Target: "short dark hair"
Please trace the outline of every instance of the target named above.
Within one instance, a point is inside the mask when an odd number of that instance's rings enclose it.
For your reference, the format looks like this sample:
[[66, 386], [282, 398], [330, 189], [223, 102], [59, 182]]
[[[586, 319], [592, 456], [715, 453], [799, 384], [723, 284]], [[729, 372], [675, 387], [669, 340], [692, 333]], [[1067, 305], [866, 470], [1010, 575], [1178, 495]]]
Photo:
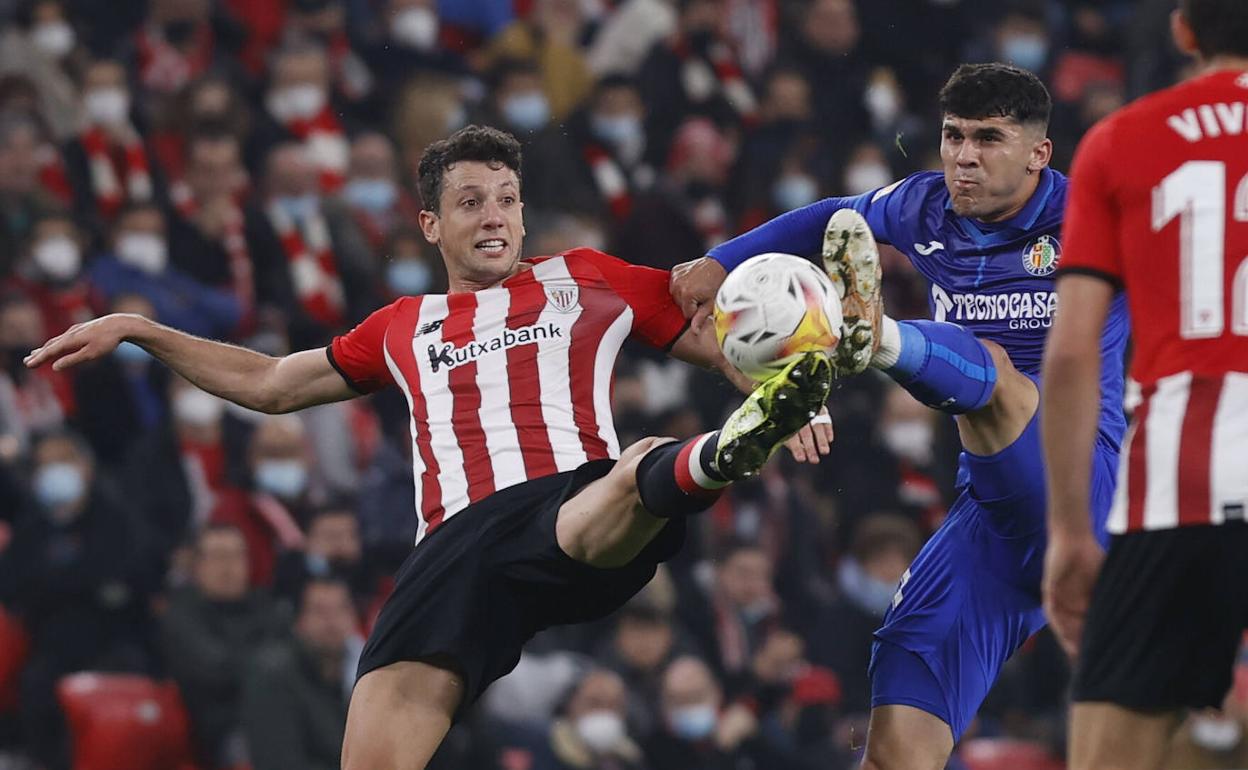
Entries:
[[1180, 11], [1193, 31], [1201, 55], [1208, 58], [1220, 55], [1248, 56], [1248, 7], [1243, 0], [1180, 0]]
[[1010, 118], [1020, 123], [1048, 126], [1052, 105], [1051, 96], [1039, 78], [1027, 70], [1001, 63], [965, 64], [958, 67], [940, 91], [939, 102], [942, 114], [971, 119], [998, 117]]
[[438, 212], [443, 179], [446, 172], [457, 163], [464, 161], [484, 162], [496, 168], [505, 166], [510, 169], [520, 178], [521, 170], [521, 148], [519, 142], [509, 133], [493, 127], [470, 124], [460, 129], [447, 138], [432, 143], [425, 150], [418, 165], [418, 187], [423, 207], [427, 210]]
[[313, 587], [328, 587], [341, 588], [347, 595], [354, 611], [358, 612], [350, 586], [347, 581], [340, 577], [319, 575], [314, 575], [308, 577], [301, 586], [295, 597], [293, 610], [296, 617], [301, 614], [307, 603], [308, 596]]

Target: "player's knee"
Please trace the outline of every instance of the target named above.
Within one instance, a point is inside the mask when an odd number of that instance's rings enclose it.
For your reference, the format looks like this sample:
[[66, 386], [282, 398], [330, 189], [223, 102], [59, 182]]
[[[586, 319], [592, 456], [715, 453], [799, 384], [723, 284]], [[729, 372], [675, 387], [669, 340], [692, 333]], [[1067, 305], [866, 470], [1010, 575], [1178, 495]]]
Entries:
[[620, 458], [608, 477], [614, 483], [619, 485], [620, 490], [623, 494], [630, 495], [638, 494], [637, 471], [643, 459], [652, 451], [660, 446], [674, 442], [675, 439], [668, 437], [645, 437], [625, 448], [621, 454]]
[[1005, 349], [997, 343], [985, 340], [980, 340], [987, 351], [995, 372], [995, 383], [984, 410], [991, 410], [1005, 404], [1014, 404], [1027, 399], [1027, 390], [1035, 391], [1035, 385], [1031, 380], [1016, 369]]

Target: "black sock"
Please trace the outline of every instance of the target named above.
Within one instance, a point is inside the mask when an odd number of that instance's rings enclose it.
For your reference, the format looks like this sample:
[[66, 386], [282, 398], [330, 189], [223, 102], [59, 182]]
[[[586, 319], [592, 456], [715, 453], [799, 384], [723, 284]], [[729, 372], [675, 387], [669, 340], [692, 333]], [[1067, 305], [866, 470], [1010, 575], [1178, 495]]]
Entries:
[[713, 463], [718, 437], [718, 431], [693, 437], [685, 441], [665, 444], [650, 451], [640, 461], [636, 475], [641, 502], [648, 512], [655, 516], [668, 518], [701, 512], [712, 505], [728, 482], [715, 468]]

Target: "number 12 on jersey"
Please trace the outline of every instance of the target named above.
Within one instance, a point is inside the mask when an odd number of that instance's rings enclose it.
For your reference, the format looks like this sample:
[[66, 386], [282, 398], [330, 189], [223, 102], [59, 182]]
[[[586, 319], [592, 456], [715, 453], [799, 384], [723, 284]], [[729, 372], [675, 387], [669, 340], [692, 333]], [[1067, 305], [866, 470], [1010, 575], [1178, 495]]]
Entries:
[[[1160, 232], [1177, 216], [1181, 217], [1180, 248], [1181, 336], [1185, 339], [1217, 338], [1224, 333], [1225, 254], [1227, 217], [1226, 184], [1226, 164], [1218, 161], [1188, 161], [1178, 168], [1153, 189], [1153, 231]], [[1248, 255], [1242, 255], [1232, 281], [1231, 330], [1233, 335], [1248, 336]], [[1235, 221], [1248, 223], [1248, 175], [1236, 187], [1231, 213]]]

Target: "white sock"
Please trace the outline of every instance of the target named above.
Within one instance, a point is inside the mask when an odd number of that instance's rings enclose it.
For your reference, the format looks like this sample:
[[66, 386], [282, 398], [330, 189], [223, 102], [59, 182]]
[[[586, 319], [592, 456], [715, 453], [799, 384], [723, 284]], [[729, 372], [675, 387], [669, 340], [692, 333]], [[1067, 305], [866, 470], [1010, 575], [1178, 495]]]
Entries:
[[896, 365], [900, 357], [902, 340], [897, 322], [886, 314], [881, 320], [880, 343], [870, 362], [870, 366], [879, 369], [888, 369]]

